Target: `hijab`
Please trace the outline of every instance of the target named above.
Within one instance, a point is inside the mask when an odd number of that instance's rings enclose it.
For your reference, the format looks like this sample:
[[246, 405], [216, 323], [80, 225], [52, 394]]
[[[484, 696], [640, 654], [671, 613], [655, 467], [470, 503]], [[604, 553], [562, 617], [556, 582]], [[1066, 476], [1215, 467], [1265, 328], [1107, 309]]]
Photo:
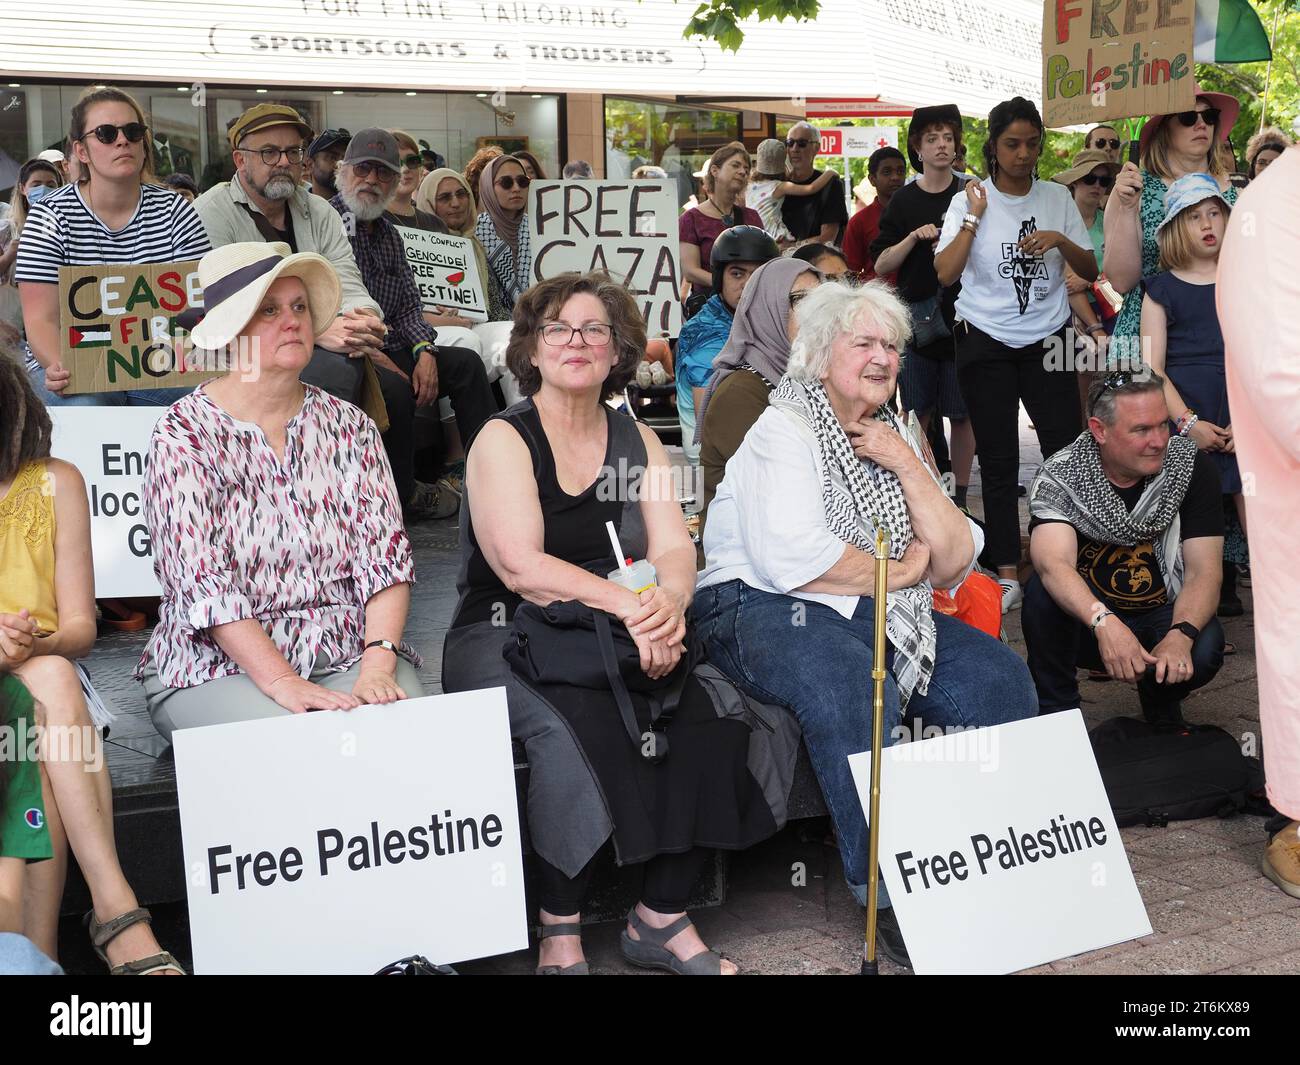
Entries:
[[435, 202], [437, 191], [442, 181], [447, 178], [455, 179], [469, 196], [465, 225], [458, 233], [462, 236], [474, 236], [476, 220], [476, 202], [474, 193], [463, 175], [452, 169], [444, 167], [436, 169], [426, 176], [419, 186], [415, 198], [416, 205], [419, 209], [436, 215]]
[[523, 164], [513, 156], [503, 155], [490, 160], [481, 173], [479, 179], [479, 193], [478, 202], [481, 210], [490, 216], [493, 226], [502, 241], [506, 243], [517, 256], [519, 244], [519, 229], [522, 224], [526, 225], [526, 211], [521, 211], [518, 217], [512, 217], [502, 208], [496, 192], [495, 183], [495, 176], [500, 167], [509, 162], [521, 167]]

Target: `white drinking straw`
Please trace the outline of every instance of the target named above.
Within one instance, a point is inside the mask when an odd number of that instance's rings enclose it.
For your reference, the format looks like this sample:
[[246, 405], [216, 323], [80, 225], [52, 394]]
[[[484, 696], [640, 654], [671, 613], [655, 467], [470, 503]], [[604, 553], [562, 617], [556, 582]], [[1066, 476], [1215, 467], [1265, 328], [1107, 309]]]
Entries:
[[620, 570], [625, 574], [629, 572], [629, 568], [626, 562], [622, 547], [619, 541], [618, 536], [612, 521], [606, 521], [606, 527]]

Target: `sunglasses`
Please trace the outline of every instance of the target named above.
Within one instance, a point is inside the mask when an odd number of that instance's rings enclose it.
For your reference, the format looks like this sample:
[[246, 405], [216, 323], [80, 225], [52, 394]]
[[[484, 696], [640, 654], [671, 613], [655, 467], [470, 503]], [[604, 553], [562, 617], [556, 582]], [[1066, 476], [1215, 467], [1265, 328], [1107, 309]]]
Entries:
[[1102, 396], [1108, 391], [1125, 387], [1144, 377], [1141, 373], [1128, 370], [1111, 371], [1104, 379], [1096, 397], [1090, 405], [1088, 413], [1092, 416]]
[[1080, 183], [1087, 185], [1099, 185], [1104, 189], [1108, 189], [1112, 187], [1114, 180], [1112, 176], [1106, 175], [1088, 174], [1079, 179]]
[[512, 175], [507, 175], [496, 179], [496, 185], [504, 190], [509, 191], [516, 187], [522, 190], [526, 189], [530, 183], [530, 179], [526, 176], [522, 176], [517, 178]]
[[148, 127], [138, 122], [132, 122], [124, 125], [102, 124], [82, 135], [82, 141], [93, 134], [102, 144], [111, 145], [117, 141], [119, 132], [124, 135], [129, 143], [138, 143], [143, 139], [148, 131]]
[[1217, 127], [1221, 116], [1221, 109], [1214, 107], [1209, 107], [1202, 111], [1191, 110], [1178, 113], [1175, 116], [1182, 125], [1189, 128], [1194, 126], [1198, 118], [1203, 119], [1208, 126]]
[[786, 140], [785, 143], [788, 148], [795, 148], [804, 149], [814, 142], [808, 138], [792, 138]]
[[415, 154], [405, 156], [401, 160], [402, 167], [413, 168], [420, 168], [423, 164], [422, 156]]
[[387, 184], [393, 181], [397, 175], [386, 166], [368, 161], [363, 161], [350, 164], [356, 175], [364, 180], [370, 178], [373, 174], [380, 183]]
[[1121, 147], [1121, 140], [1117, 138], [1098, 138], [1093, 142], [1092, 147], [1096, 149], [1106, 149], [1115, 150]]

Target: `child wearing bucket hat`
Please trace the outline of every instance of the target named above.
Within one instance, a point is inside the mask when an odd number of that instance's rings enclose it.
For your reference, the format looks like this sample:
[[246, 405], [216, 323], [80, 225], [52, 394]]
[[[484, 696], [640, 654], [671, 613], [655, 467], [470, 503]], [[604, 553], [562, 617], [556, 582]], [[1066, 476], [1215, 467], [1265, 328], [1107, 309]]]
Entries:
[[[1230, 495], [1244, 532], [1245, 516], [1242, 483], [1235, 453], [1225, 376], [1224, 342], [1216, 309], [1215, 288], [1219, 257], [1230, 207], [1215, 178], [1206, 173], [1190, 173], [1173, 182], [1166, 195], [1166, 212], [1156, 231], [1163, 271], [1145, 280], [1141, 316], [1141, 334], [1148, 341], [1147, 361], [1165, 380], [1164, 392], [1170, 420], [1179, 434], [1190, 437], [1217, 467], [1225, 497]], [[1219, 615], [1228, 616], [1243, 612], [1235, 591], [1236, 566], [1225, 560]]]
[[746, 204], [758, 212], [763, 221], [765, 231], [784, 248], [795, 243], [795, 239], [783, 220], [782, 213], [785, 196], [805, 197], [818, 194], [833, 178], [835, 172], [829, 169], [822, 171], [809, 185], [786, 181], [787, 148], [781, 141], [770, 138], [759, 143], [757, 150], [757, 165], [746, 192]]

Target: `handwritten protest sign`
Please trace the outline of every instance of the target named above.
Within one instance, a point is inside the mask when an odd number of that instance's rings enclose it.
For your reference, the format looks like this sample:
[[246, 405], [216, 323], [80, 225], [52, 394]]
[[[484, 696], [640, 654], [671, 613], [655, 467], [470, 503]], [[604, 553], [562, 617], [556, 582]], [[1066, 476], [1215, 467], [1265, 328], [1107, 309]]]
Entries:
[[420, 292], [423, 309], [431, 311], [440, 308], [446, 308], [468, 319], [485, 322], [488, 317], [487, 305], [471, 239], [460, 235], [432, 232], [399, 225], [398, 230], [403, 242], [407, 259]]
[[203, 305], [196, 260], [142, 265], [116, 264], [59, 268], [60, 360], [72, 375], [66, 392], [73, 394], [192, 386], [216, 375], [205, 369], [208, 357], [188, 344], [188, 333], [177, 324], [177, 316], [189, 307]]
[[604, 271], [628, 286], [642, 312], [650, 336], [676, 336], [681, 328], [680, 275], [675, 184], [664, 181], [576, 181], [534, 181], [529, 188], [529, 219], [533, 280], [539, 281], [568, 272]]
[[1047, 127], [1094, 123], [1107, 119], [1191, 110], [1194, 106], [1193, 33], [1197, 0], [1045, 0], [1043, 24], [1043, 118]]

